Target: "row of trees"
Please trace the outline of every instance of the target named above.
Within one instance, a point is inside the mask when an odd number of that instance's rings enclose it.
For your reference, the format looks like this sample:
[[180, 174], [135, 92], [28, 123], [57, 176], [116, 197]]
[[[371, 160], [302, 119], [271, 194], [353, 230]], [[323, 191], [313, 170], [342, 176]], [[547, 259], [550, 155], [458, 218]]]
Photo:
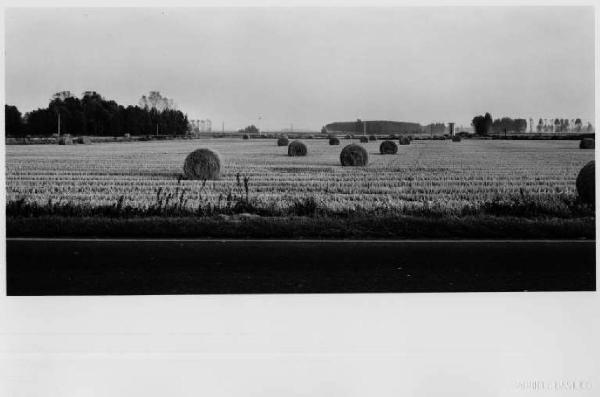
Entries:
[[536, 127], [537, 132], [568, 132], [572, 131], [577, 132], [581, 132], [584, 130], [591, 132], [593, 128], [591, 124], [588, 121], [588, 125], [584, 127], [580, 118], [574, 119], [562, 119], [558, 118], [552, 119], [544, 119], [540, 118]]
[[51, 135], [56, 133], [78, 135], [109, 136], [116, 136], [128, 133], [132, 135], [184, 135], [189, 129], [187, 116], [180, 111], [176, 110], [171, 99], [164, 97], [157, 91], [151, 91], [149, 95], [142, 96], [139, 106], [122, 106], [111, 100], [104, 99], [101, 95], [93, 91], [87, 91], [83, 93], [81, 98], [77, 98], [68, 91], [63, 91], [52, 95], [48, 107], [38, 109], [27, 113], [23, 116], [15, 106], [5, 105], [6, 125], [6, 134], [13, 136], [38, 135]]
[[[494, 120], [490, 114], [486, 112], [485, 116], [479, 115], [473, 118], [472, 123], [476, 134], [481, 135], [487, 135], [493, 132], [497, 133], [514, 132], [526, 132], [527, 128], [527, 120], [518, 118], [514, 119], [507, 117]], [[593, 127], [589, 121], [586, 127], [583, 126], [581, 119], [562, 119], [558, 118], [554, 119], [542, 119], [540, 118], [536, 127], [536, 132], [593, 132]], [[530, 119], [530, 129], [533, 129], [533, 119]]]
[[254, 125], [249, 125], [251, 126], [248, 126], [243, 129], [239, 129], [238, 132], [248, 134], [259, 134], [260, 132], [258, 128]]

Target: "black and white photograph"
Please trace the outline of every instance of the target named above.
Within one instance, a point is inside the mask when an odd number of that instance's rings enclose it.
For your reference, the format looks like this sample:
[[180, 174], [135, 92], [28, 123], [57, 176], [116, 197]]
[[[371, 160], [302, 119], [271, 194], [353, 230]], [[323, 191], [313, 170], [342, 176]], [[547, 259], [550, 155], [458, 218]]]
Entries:
[[259, 2], [182, 1], [171, 4], [164, 2], [6, 2], [2, 8], [2, 167], [4, 211], [0, 239], [0, 397], [305, 396], [597, 397], [600, 384], [600, 307], [596, 283], [595, 148], [598, 88], [598, 2], [515, 2], [391, 1]]
[[507, 7], [297, 8], [11, 8], [5, 13], [5, 96], [7, 284], [8, 295], [58, 295], [381, 292], [535, 291], [595, 290], [595, 198], [594, 7]]

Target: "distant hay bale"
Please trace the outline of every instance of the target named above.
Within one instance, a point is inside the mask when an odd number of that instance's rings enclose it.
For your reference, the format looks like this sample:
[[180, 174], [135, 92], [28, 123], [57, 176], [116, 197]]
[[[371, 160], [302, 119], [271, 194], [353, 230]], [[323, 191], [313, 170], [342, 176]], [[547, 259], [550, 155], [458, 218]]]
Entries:
[[378, 138], [374, 135], [369, 135], [368, 139], [370, 140], [368, 141], [376, 141], [377, 139]]
[[125, 133], [124, 136], [125, 139], [130, 139], [131, 137], [130, 133]]
[[247, 134], [245, 134], [241, 137], [245, 140], [251, 139], [249, 138], [251, 137]]
[[342, 166], [366, 166], [368, 163], [368, 154], [366, 150], [363, 146], [356, 144], [349, 144], [343, 148], [340, 155], [340, 159]]
[[398, 150], [398, 147], [395, 142], [388, 140], [384, 141], [380, 144], [380, 153], [383, 154], [396, 154]]
[[365, 136], [361, 136], [360, 138], [360, 142], [363, 143], [368, 143], [369, 141], [369, 139]]
[[300, 156], [306, 156], [307, 154], [307, 149], [306, 145], [302, 142], [297, 140], [292, 142], [288, 145], [288, 155], [293, 157]]
[[73, 144], [73, 140], [71, 136], [69, 135], [60, 135], [58, 139], [58, 144], [61, 145], [71, 145]]
[[350, 139], [353, 137], [350, 135], [345, 135], [345, 139]]
[[583, 167], [580, 171], [577, 177], [576, 182], [576, 187], [578, 195], [583, 202], [588, 204], [595, 205], [595, 161], [592, 160]]
[[194, 151], [186, 157], [183, 168], [185, 177], [188, 179], [205, 180], [212, 180], [219, 179], [220, 175], [221, 161], [219, 155], [215, 152], [207, 148], [202, 148]]
[[289, 142], [288, 138], [284, 137], [280, 137], [277, 141], [277, 145], [280, 146], [288, 146]]
[[592, 138], [585, 138], [580, 141], [580, 144], [579, 148], [582, 149], [595, 149], [595, 140]]
[[86, 136], [81, 136], [77, 138], [76, 142], [79, 144], [90, 144], [92, 143], [90, 138]]
[[340, 143], [339, 139], [336, 137], [332, 137], [330, 138], [329, 139], [329, 145], [339, 145]]
[[461, 137], [457, 135], [456, 135], [452, 137], [452, 142], [461, 142]]
[[411, 141], [410, 137], [406, 136], [401, 136], [399, 139], [399, 144], [402, 145], [410, 145]]

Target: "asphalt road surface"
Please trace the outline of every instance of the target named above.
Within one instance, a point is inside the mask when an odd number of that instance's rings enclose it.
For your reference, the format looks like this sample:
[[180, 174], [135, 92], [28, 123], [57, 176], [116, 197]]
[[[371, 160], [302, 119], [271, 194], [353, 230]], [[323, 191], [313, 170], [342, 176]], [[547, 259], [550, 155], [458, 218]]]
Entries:
[[547, 291], [595, 290], [595, 241], [412, 241], [212, 240], [92, 239], [30, 239], [8, 238], [7, 243], [7, 295], [100, 295], [171, 294], [403, 292]]

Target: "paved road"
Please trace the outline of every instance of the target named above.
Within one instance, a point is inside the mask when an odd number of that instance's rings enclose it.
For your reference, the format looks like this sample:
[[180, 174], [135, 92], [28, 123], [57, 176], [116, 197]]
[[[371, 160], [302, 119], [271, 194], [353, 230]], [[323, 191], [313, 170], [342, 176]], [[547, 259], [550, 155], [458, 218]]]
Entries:
[[9, 295], [61, 295], [251, 293], [400, 292], [549, 291], [595, 290], [595, 241], [317, 241], [185, 240], [33, 239], [9, 238], [7, 242], [7, 290]]

